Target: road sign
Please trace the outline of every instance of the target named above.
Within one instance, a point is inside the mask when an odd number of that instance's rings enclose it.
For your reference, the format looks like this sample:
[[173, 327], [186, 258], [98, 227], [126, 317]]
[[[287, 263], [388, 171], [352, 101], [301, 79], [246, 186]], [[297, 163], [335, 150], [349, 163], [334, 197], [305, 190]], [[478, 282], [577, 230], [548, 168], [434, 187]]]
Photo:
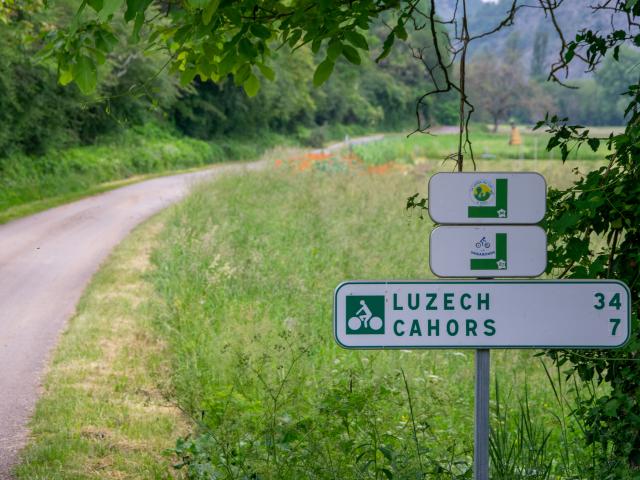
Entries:
[[434, 274], [441, 277], [534, 277], [543, 273], [547, 265], [546, 234], [543, 229], [537, 226], [440, 226], [431, 231], [429, 256], [430, 268]]
[[540, 174], [531, 172], [519, 173], [479, 172], [475, 173], [438, 173], [432, 176], [429, 182], [428, 196], [429, 202], [429, 215], [435, 222], [445, 224], [535, 224], [543, 219], [546, 208], [546, 182]]
[[390, 281], [386, 282], [356, 281], [342, 283], [336, 288], [334, 302], [334, 332], [337, 343], [346, 348], [369, 349], [399, 348], [403, 349], [444, 348], [613, 348], [622, 346], [629, 338], [630, 328], [629, 288], [623, 283], [615, 280], [528, 280], [479, 280], [475, 281], [422, 281], [418, 282]]

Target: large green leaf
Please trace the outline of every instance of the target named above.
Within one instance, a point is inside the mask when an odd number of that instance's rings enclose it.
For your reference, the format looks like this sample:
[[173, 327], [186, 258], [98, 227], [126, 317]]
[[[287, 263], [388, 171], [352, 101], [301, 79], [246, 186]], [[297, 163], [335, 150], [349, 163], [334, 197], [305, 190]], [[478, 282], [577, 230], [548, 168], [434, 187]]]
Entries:
[[180, 82], [182, 86], [186, 86], [190, 84], [194, 79], [198, 72], [196, 68], [192, 66], [191, 66], [187, 68], [180, 74]]
[[260, 88], [260, 82], [258, 78], [255, 74], [251, 73], [248, 77], [243, 84], [243, 88], [249, 97], [254, 97], [258, 92]]
[[333, 71], [335, 64], [333, 60], [329, 58], [327, 58], [317, 66], [314, 74], [313, 81], [314, 85], [318, 86], [322, 84], [329, 78]]
[[238, 47], [239, 52], [248, 59], [251, 59], [257, 56], [258, 53], [257, 50], [251, 41], [246, 38], [242, 38], [239, 42]]
[[145, 16], [143, 12], [136, 15], [132, 32], [130, 39], [130, 42], [134, 44], [140, 42], [140, 32], [144, 24]]
[[127, 6], [124, 18], [128, 22], [135, 19], [138, 14], [143, 15], [146, 10], [151, 2], [151, 0], [126, 0]]
[[253, 35], [257, 37], [262, 39], [266, 39], [270, 38], [271, 34], [271, 30], [263, 25], [256, 23], [255, 23], [251, 25], [250, 30]]
[[124, 0], [103, 0], [103, 5], [101, 10], [99, 11], [98, 16], [99, 21], [106, 22], [123, 4]]
[[204, 10], [203, 12], [202, 19], [204, 25], [208, 25], [210, 23], [213, 16], [217, 10], [220, 4], [220, 0], [211, 0]]
[[73, 77], [75, 81], [82, 93], [87, 94], [92, 93], [95, 89], [97, 81], [97, 72], [95, 63], [90, 57], [82, 55], [78, 58], [72, 69]]
[[368, 44], [365, 37], [361, 34], [355, 31], [346, 31], [345, 34], [345, 39], [349, 42], [356, 47], [364, 50], [368, 50], [369, 48]]
[[257, 63], [257, 65], [264, 77], [271, 81], [275, 80], [276, 75], [273, 69], [262, 63]]
[[87, 4], [97, 12], [99, 12], [103, 7], [103, 0], [87, 0]]
[[206, 0], [188, 0], [189, 5], [193, 8], [198, 9], [203, 9], [208, 6], [208, 1]]
[[359, 65], [360, 65], [361, 61], [361, 59], [357, 50], [349, 45], [344, 45], [342, 51], [342, 53], [348, 61], [354, 64]]
[[107, 31], [102, 30], [98, 30], [95, 34], [95, 44], [97, 49], [104, 53], [110, 53], [113, 49], [118, 43], [118, 39], [111, 33]]
[[218, 75], [225, 76], [231, 72], [234, 68], [238, 60], [238, 57], [235, 49], [233, 49], [228, 51], [226, 55], [218, 65]]
[[393, 30], [387, 37], [384, 42], [383, 45], [383, 49], [379, 56], [376, 58], [376, 62], [378, 62], [385, 58], [391, 53], [391, 49], [393, 45], [395, 40], [395, 35]]
[[335, 61], [339, 56], [342, 52], [343, 48], [343, 44], [336, 37], [329, 42], [327, 50], [327, 57]]
[[251, 66], [249, 63], [245, 63], [240, 66], [234, 74], [234, 83], [238, 86], [243, 85], [246, 80], [248, 79], [251, 74]]
[[59, 72], [58, 79], [59, 83], [64, 86], [67, 85], [73, 81], [73, 72], [70, 70], [61, 68]]

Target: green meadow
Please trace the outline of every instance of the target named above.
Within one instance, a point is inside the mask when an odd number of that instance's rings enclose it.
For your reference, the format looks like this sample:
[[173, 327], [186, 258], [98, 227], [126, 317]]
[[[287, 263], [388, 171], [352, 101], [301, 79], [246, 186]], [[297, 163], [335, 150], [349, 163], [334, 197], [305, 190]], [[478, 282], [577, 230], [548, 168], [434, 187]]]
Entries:
[[[457, 133], [438, 133], [434, 134], [414, 133], [408, 137], [404, 135], [394, 135], [379, 143], [354, 146], [354, 153], [368, 165], [378, 165], [390, 162], [409, 164], [429, 162], [442, 163], [444, 159], [457, 151], [458, 137]], [[467, 149], [464, 157], [470, 170], [472, 166], [471, 151], [478, 166], [487, 161], [504, 160], [526, 161], [526, 168], [533, 168], [534, 163], [560, 159], [560, 153], [556, 150], [549, 152], [545, 149], [549, 139], [549, 135], [542, 132], [532, 132], [526, 127], [519, 127], [522, 145], [509, 145], [510, 134], [508, 129], [502, 128], [496, 134], [485, 132], [480, 126], [471, 132], [471, 150]], [[568, 160], [579, 160], [584, 161], [603, 160], [608, 151], [604, 142], [595, 153], [587, 145], [571, 150]], [[598, 130], [599, 134], [608, 135], [607, 129]]]
[[[162, 300], [155, 326], [167, 343], [175, 398], [192, 419], [192, 434], [177, 440], [178, 468], [190, 478], [331, 479], [472, 478], [474, 351], [346, 351], [336, 345], [332, 331], [332, 297], [334, 288], [345, 279], [429, 279], [427, 239], [432, 222], [404, 209], [408, 195], [426, 192], [426, 175], [409, 171], [374, 176], [359, 168], [341, 172], [318, 168], [301, 173], [282, 167], [253, 175], [228, 177], [201, 187], [172, 213], [153, 258], [156, 268], [151, 277]], [[581, 425], [570, 415], [578, 390], [598, 386], [574, 384], [535, 351], [492, 351], [492, 479], [547, 479], [594, 478], [594, 451], [584, 446]], [[571, 167], [556, 162], [548, 165], [558, 179], [571, 179]], [[497, 162], [500, 169], [508, 169], [509, 162]]]

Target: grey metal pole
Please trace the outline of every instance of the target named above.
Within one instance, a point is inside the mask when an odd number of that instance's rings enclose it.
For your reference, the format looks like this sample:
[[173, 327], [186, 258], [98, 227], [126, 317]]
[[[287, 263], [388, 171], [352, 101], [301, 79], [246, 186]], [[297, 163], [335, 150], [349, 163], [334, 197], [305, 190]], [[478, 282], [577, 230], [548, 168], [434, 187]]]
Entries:
[[476, 374], [475, 383], [475, 419], [474, 442], [474, 480], [489, 480], [489, 407], [490, 385], [490, 349], [477, 349], [475, 357]]

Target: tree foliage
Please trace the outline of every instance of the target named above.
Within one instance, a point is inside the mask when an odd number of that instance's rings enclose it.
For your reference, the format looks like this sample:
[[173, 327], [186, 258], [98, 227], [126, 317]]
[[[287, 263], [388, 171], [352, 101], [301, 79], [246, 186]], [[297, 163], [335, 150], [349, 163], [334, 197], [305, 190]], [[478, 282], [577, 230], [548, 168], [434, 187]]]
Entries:
[[[640, 464], [640, 372], [638, 361], [640, 346], [638, 311], [640, 304], [640, 202], [640, 88], [637, 75], [626, 88], [624, 113], [627, 124], [624, 132], [601, 138], [592, 136], [588, 129], [554, 116], [538, 124], [538, 128], [545, 126], [552, 135], [547, 148], [559, 148], [565, 160], [572, 149], [583, 148], [597, 149], [603, 143], [610, 151], [608, 165], [580, 176], [573, 186], [565, 190], [551, 190], [549, 194], [547, 225], [549, 233], [549, 273], [571, 278], [616, 278], [625, 281], [631, 290], [633, 328], [631, 339], [622, 351], [562, 351], [549, 353], [553, 360], [567, 368], [568, 375], [574, 374], [587, 381], [607, 382], [612, 388], [607, 395], [596, 397], [585, 396], [576, 413], [588, 424], [587, 442], [600, 444], [606, 461], [608, 451], [613, 453], [612, 461], [620, 463], [606, 470], [611, 478], [623, 478], [621, 471], [630, 466], [635, 470]], [[565, 66], [578, 59], [585, 61], [589, 69], [597, 69], [602, 62], [619, 62], [625, 44], [640, 43], [637, 19], [640, 15], [640, 3], [636, 1], [610, 2], [608, 7], [614, 16], [624, 19], [626, 27], [609, 32], [582, 31], [564, 46], [559, 65]]]
[[142, 43], [145, 50], [163, 50], [169, 53], [171, 70], [179, 74], [183, 85], [188, 85], [197, 75], [201, 81], [211, 80], [218, 82], [231, 75], [236, 85], [241, 86], [249, 96], [257, 95], [262, 78], [273, 79], [273, 53], [286, 45], [294, 50], [309, 45], [313, 53], [323, 52], [323, 60], [316, 66], [313, 80], [315, 85], [320, 85], [328, 79], [340, 58], [358, 66], [369, 47], [365, 33], [371, 24], [382, 12], [399, 9], [398, 18], [379, 56], [383, 58], [389, 53], [395, 37], [407, 39], [405, 21], [413, 4], [392, 0], [363, 0], [338, 2], [307, 0], [284, 1], [280, 0], [259, 1], [255, 0], [186, 0], [174, 3], [148, 0], [82, 0], [71, 26], [50, 32], [46, 37], [49, 53], [57, 58], [60, 79], [64, 83], [74, 81], [84, 93], [92, 92], [96, 85], [98, 68], [118, 44], [119, 33], [114, 27], [114, 20], [122, 18], [127, 26], [126, 32], [130, 43]]
[[[345, 34], [361, 50], [360, 65], [355, 65], [341, 54], [333, 69], [333, 75], [319, 88], [313, 87], [314, 72], [328, 54], [328, 41], [315, 54], [310, 44], [293, 47], [270, 40], [269, 66], [253, 69], [256, 79], [250, 85], [255, 96], [250, 100], [243, 85], [238, 85], [232, 72], [214, 82], [198, 75], [187, 85], [180, 84], [181, 74], [166, 67], [176, 59], [167, 48], [151, 48], [147, 37], [136, 43], [127, 40], [130, 26], [121, 15], [115, 14], [103, 23], [110, 34], [97, 33], [81, 50], [84, 56], [75, 67], [76, 73], [81, 72], [80, 83], [74, 82], [61, 86], [71, 80], [63, 64], [58, 65], [56, 49], [64, 47], [46, 41], [61, 38], [62, 32], [83, 31], [83, 22], [95, 22], [96, 13], [87, 5], [80, 15], [70, 1], [64, 0], [44, 8], [35, 3], [20, 4], [9, 13], [5, 3], [2, 7], [8, 21], [0, 26], [0, 168], [3, 158], [15, 152], [41, 155], [49, 149], [95, 142], [99, 137], [148, 122], [160, 123], [188, 135], [208, 140], [221, 135], [254, 136], [269, 131], [291, 135], [304, 142], [321, 143], [324, 137], [324, 125], [350, 125], [369, 128], [397, 129], [408, 126], [426, 74], [424, 64], [412, 55], [409, 44], [429, 45], [430, 37], [412, 24], [406, 26], [407, 42], [395, 43], [396, 54], [376, 63], [373, 59], [383, 53], [391, 19], [380, 19], [359, 35]], [[421, 113], [429, 122], [451, 122], [454, 97], [425, 103]], [[87, 91], [95, 79], [97, 84], [91, 93], [83, 93], [81, 87]], [[95, 41], [109, 54], [97, 53]], [[170, 20], [163, 18], [165, 28]]]

